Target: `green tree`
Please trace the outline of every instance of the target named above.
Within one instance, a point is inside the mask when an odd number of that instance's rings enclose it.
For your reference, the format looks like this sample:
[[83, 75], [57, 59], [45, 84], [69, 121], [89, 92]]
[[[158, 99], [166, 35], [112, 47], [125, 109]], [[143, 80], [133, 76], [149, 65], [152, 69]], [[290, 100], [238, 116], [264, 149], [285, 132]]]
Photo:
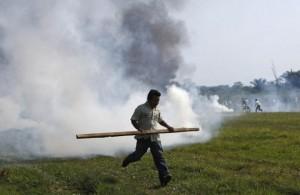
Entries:
[[286, 81], [286, 83], [294, 87], [300, 88], [300, 71], [294, 71], [290, 70], [292, 71], [288, 71], [284, 73], [281, 77]]
[[249, 83], [253, 85], [253, 89], [257, 92], [261, 92], [265, 87], [266, 89], [267, 84], [267, 80], [262, 78], [258, 78], [260, 79], [255, 79]]

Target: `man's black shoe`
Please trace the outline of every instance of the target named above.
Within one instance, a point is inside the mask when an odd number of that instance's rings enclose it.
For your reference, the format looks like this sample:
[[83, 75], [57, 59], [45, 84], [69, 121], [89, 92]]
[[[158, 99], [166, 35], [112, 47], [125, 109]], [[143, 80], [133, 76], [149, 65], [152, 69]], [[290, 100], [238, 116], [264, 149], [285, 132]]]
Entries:
[[125, 160], [122, 162], [122, 167], [124, 167], [124, 168], [128, 166], [129, 164], [129, 162]]
[[165, 176], [161, 179], [161, 186], [163, 187], [167, 185], [171, 180], [172, 177], [169, 175]]

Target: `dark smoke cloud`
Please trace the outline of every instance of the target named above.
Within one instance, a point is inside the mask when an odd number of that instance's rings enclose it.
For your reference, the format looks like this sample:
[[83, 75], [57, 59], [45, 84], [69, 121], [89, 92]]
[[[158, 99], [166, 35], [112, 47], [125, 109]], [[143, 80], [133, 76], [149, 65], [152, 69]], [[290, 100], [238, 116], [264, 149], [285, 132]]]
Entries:
[[122, 55], [123, 59], [126, 64], [125, 70], [125, 74], [130, 77], [136, 78], [137, 80], [142, 81], [151, 86], [163, 88], [176, 76], [176, 73], [180, 65], [182, 65], [183, 61], [180, 51], [180, 47], [185, 43], [186, 33], [183, 22], [176, 21], [169, 16], [166, 6], [162, 1], [156, 1], [156, 0], [148, 3], [142, 2], [136, 3], [129, 7], [125, 8], [122, 14], [122, 28], [128, 38], [129, 38], [130, 42], [124, 49]]
[[[7, 72], [8, 70], [8, 60], [7, 55], [4, 49], [4, 34], [3, 30], [0, 25], [0, 99], [2, 95], [6, 94], [9, 89], [7, 82], [9, 78], [9, 76]], [[1, 107], [0, 110], [1, 112]]]
[[4, 52], [3, 47], [4, 35], [2, 27], [0, 25], [0, 69], [2, 65], [7, 63]]
[[165, 1], [167, 7], [171, 9], [177, 10], [178, 11], [183, 10], [188, 1], [189, 0], [164, 0], [164, 3]]

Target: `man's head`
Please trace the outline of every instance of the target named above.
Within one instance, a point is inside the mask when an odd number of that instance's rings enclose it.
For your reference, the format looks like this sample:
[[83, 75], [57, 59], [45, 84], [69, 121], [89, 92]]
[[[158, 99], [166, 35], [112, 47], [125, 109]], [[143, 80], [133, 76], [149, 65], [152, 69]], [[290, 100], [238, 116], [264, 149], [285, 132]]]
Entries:
[[148, 102], [152, 108], [155, 108], [159, 103], [159, 101], [161, 94], [158, 90], [152, 89], [151, 89], [148, 94], [147, 99]]

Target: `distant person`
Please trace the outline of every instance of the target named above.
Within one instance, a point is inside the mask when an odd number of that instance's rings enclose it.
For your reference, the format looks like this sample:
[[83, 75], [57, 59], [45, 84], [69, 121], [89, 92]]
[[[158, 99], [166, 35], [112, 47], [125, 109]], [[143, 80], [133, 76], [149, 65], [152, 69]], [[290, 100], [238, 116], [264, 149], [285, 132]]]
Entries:
[[[166, 186], [171, 179], [171, 175], [170, 174], [165, 160], [163, 156], [163, 151], [162, 146], [160, 140], [159, 134], [152, 134], [150, 135], [136, 135], [135, 137], [137, 141], [135, 151], [127, 156], [122, 163], [122, 167], [126, 167], [131, 163], [140, 160], [143, 155], [147, 152], [148, 148], [150, 149], [154, 162], [159, 174], [159, 178], [161, 186]], [[131, 122], [134, 127], [139, 131], [150, 130], [157, 129], [157, 123], [165, 127], [170, 131], [174, 131], [174, 128], [168, 125], [162, 118], [160, 112], [157, 108], [160, 98], [161, 94], [159, 91], [151, 89], [148, 94], [146, 103], [139, 105], [135, 110], [131, 118]]]
[[261, 104], [258, 99], [255, 99], [255, 112], [259, 112], [258, 111], [262, 112], [263, 111], [261, 107]]
[[249, 106], [248, 105], [248, 99], [246, 98], [242, 98], [242, 108], [243, 112], [250, 112], [251, 111]]

